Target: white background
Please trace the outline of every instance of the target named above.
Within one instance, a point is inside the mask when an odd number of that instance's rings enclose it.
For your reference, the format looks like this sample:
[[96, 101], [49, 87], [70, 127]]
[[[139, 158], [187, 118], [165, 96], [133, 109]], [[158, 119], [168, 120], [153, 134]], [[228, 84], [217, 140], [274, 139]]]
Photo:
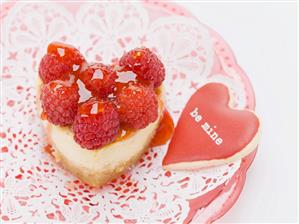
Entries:
[[295, 222], [297, 218], [297, 124], [297, 53], [296, 3], [209, 3], [179, 2], [195, 15], [202, 22], [217, 31], [231, 46], [241, 67], [245, 70], [251, 80], [256, 93], [257, 105], [256, 109], [262, 120], [262, 138], [256, 158], [248, 172], [247, 179], [243, 192], [234, 206], [218, 223], [247, 222]]

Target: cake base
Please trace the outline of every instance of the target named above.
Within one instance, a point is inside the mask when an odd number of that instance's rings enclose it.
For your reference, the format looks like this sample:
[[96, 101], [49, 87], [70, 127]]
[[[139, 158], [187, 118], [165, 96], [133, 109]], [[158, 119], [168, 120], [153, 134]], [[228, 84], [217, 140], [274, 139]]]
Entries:
[[77, 166], [52, 145], [54, 151], [52, 154], [57, 162], [63, 166], [63, 167], [74, 175], [82, 181], [93, 187], [100, 187], [119, 176], [125, 171], [136, 164], [140, 160], [144, 153], [148, 151], [151, 138], [144, 148], [137, 153], [133, 155], [130, 159], [126, 160], [114, 167], [107, 167], [107, 169], [100, 170], [87, 168], [83, 166]]

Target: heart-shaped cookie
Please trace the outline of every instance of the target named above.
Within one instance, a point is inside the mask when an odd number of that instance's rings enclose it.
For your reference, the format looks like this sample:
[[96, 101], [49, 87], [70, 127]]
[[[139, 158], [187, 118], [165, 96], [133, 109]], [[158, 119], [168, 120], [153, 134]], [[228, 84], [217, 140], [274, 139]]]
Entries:
[[172, 138], [166, 155], [163, 161], [163, 168], [170, 170], [191, 170], [220, 165], [232, 162], [244, 157], [254, 150], [258, 143], [260, 131], [260, 123], [259, 119], [253, 111], [245, 110], [239, 110], [231, 108], [230, 103], [232, 101], [229, 90], [225, 85], [218, 83], [208, 83], [196, 91], [189, 100], [179, 120]]

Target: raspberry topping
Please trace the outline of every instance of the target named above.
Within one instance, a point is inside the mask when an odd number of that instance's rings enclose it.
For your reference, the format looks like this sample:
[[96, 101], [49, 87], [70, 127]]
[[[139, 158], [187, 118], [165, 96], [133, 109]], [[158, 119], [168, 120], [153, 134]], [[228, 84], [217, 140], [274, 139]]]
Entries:
[[121, 122], [123, 126], [127, 128], [138, 129], [145, 128], [149, 123], [153, 122], [157, 119], [158, 115], [158, 102], [157, 97], [153, 89], [149, 87], [144, 86], [139, 83], [131, 83], [127, 86], [125, 86], [117, 96], [116, 100], [118, 105], [118, 110]]
[[165, 71], [164, 66], [157, 56], [151, 51], [147, 48], [137, 48], [128, 52], [121, 57], [119, 64], [120, 66], [124, 66], [123, 70], [127, 70], [132, 71], [137, 74], [137, 78], [138, 78], [140, 82], [142, 82], [146, 84], [152, 84], [155, 88], [161, 85], [163, 81], [165, 78]]
[[44, 83], [47, 83], [54, 80], [65, 80], [69, 79], [69, 74], [76, 74], [80, 72], [84, 64], [86, 63], [84, 58], [78, 50], [72, 46], [57, 42], [52, 42], [54, 43], [49, 44], [47, 53], [42, 59], [39, 66], [39, 75], [41, 79]]
[[49, 121], [53, 124], [63, 126], [72, 124], [76, 115], [78, 106], [79, 95], [78, 91], [78, 87], [76, 83], [72, 84], [70, 81], [66, 82], [67, 81], [52, 81], [42, 87], [41, 92], [41, 105], [44, 113]]
[[83, 147], [89, 149], [96, 149], [105, 145], [115, 140], [118, 135], [119, 130], [120, 126], [119, 117], [115, 107], [113, 103], [109, 101], [102, 101], [95, 98], [91, 98], [90, 100], [80, 106], [73, 125], [74, 137], [75, 141]]
[[165, 77], [165, 70], [163, 65], [157, 56], [147, 48], [136, 48], [123, 55], [119, 62], [115, 61], [116, 65], [110, 66], [99, 63], [88, 64], [78, 50], [73, 46], [57, 42], [53, 42], [48, 46], [46, 55], [42, 58], [39, 68], [39, 75], [43, 83], [41, 89], [41, 106], [43, 110], [42, 117], [55, 125], [63, 126], [70, 125], [74, 133], [74, 139], [81, 147], [89, 149], [97, 149], [115, 140], [118, 136], [123, 137], [123, 132], [128, 133], [135, 130], [144, 128], [158, 118], [158, 102], [159, 88], [153, 89], [161, 85]]
[[104, 65], [100, 63], [95, 63], [90, 65], [89, 65], [79, 76], [81, 80], [85, 83], [86, 88], [92, 92], [94, 96], [102, 96], [104, 97], [108, 95], [114, 91], [115, 85], [115, 81], [117, 77], [116, 72], [109, 66]]
[[81, 54], [79, 50], [74, 47], [74, 46], [58, 42], [53, 42], [48, 45], [47, 53], [55, 55], [58, 60], [62, 62], [69, 67], [73, 73], [80, 71], [80, 70], [82, 66], [85, 61], [84, 57]]
[[39, 66], [39, 75], [44, 84], [54, 80], [67, 80], [69, 75], [69, 67], [62, 62], [57, 59], [56, 56], [48, 54], [46, 54], [42, 59]]

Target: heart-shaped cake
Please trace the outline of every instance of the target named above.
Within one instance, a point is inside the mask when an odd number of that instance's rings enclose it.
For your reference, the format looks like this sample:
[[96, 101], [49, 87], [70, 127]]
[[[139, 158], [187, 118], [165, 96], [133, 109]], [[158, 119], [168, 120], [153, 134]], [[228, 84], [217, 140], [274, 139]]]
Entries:
[[260, 131], [260, 123], [259, 119], [253, 111], [246, 110], [239, 110], [231, 108], [232, 100], [229, 89], [225, 85], [218, 83], [208, 83], [196, 91], [189, 100], [179, 120], [175, 130], [166, 155], [163, 161], [163, 168], [171, 170], [191, 170], [220, 165], [232, 162], [244, 157], [254, 150], [258, 143]]
[[172, 132], [165, 136], [165, 122], [170, 116], [165, 112], [162, 83], [165, 77], [165, 71], [164, 66], [156, 54], [149, 49], [144, 47], [134, 49], [123, 54], [117, 63], [110, 65], [99, 63], [88, 63], [80, 51], [73, 46], [58, 42], [51, 42], [47, 48], [47, 52], [41, 60], [39, 67], [39, 76], [37, 88], [38, 94], [38, 108], [41, 113], [51, 151], [47, 149], [63, 166], [89, 185], [99, 187], [121, 174], [137, 162], [150, 146], [164, 144], [169, 138]]

